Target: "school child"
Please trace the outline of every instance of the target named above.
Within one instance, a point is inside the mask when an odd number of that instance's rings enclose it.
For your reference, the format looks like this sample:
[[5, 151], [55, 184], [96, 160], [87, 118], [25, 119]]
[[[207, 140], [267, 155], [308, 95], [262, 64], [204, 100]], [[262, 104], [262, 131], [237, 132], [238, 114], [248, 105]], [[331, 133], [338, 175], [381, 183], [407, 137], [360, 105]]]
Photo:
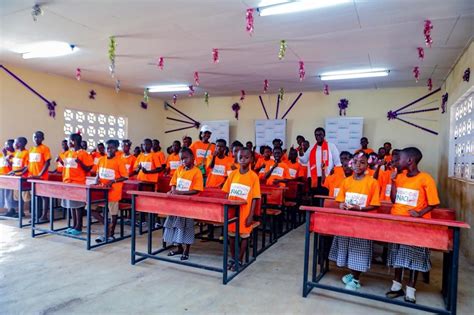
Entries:
[[56, 169], [52, 171], [49, 172], [52, 174], [62, 174], [63, 170], [64, 162], [63, 162], [65, 154], [69, 149], [68, 142], [67, 140], [63, 140], [61, 143], [62, 152], [57, 156], [55, 160], [56, 164]]
[[160, 141], [156, 139], [155, 138], [152, 142], [152, 148], [153, 154], [157, 156], [157, 160], [158, 160], [161, 166], [161, 170], [162, 171], [158, 172], [158, 176], [157, 181], [159, 177], [161, 172], [163, 172], [166, 168], [166, 158], [164, 154], [161, 150]]
[[137, 159], [138, 157], [142, 152], [141, 148], [139, 147], [141, 146], [137, 146], [134, 148], [134, 152], [133, 154]]
[[[356, 211], [367, 211], [375, 209], [380, 206], [378, 182], [366, 173], [368, 166], [368, 155], [363, 152], [361, 152], [354, 156], [352, 165], [354, 173], [351, 177], [347, 177], [342, 183], [336, 201], [340, 203], [340, 209]], [[360, 274], [369, 270], [371, 265], [372, 255], [372, 241], [363, 239], [338, 236], [335, 235], [329, 255], [329, 259], [335, 261], [338, 267], [347, 267], [350, 271], [350, 273], [342, 277], [342, 281], [345, 285], [345, 289], [355, 291], [361, 287], [360, 282]]]
[[230, 168], [227, 172], [227, 175], [230, 175], [231, 172], [240, 168], [240, 165], [238, 161], [238, 154], [243, 147], [244, 147], [242, 143], [240, 141], [236, 140], [237, 141], [232, 142], [231, 146], [232, 148], [232, 154]]
[[212, 155], [208, 157], [207, 165], [208, 173], [206, 182], [205, 187], [210, 188], [221, 188], [225, 181], [227, 177], [233, 163], [233, 159], [225, 156], [225, 149], [227, 144], [224, 139], [218, 139], [216, 142], [216, 148]]
[[369, 166], [367, 170], [367, 174], [372, 177], [376, 179], [378, 178], [373, 176], [375, 175], [377, 168], [378, 162], [378, 158], [377, 153], [373, 152], [369, 154], [369, 157], [368, 162]]
[[392, 144], [390, 142], [386, 142], [384, 143], [385, 153], [385, 159], [388, 163], [389, 162], [392, 160], [391, 149], [392, 151]]
[[[70, 150], [65, 153], [63, 175], [63, 183], [86, 184], [86, 175], [92, 168], [94, 164], [91, 156], [83, 149], [80, 146], [83, 137], [79, 134], [75, 133], [70, 135], [69, 142]], [[72, 209], [73, 219], [73, 227], [66, 230], [66, 234], [79, 235], [82, 233], [82, 225], [83, 211], [85, 206], [85, 202], [62, 199], [61, 206], [64, 208]]]
[[286, 163], [289, 169], [289, 171], [290, 179], [295, 180], [302, 181], [306, 178], [307, 174], [305, 172], [304, 174], [304, 169], [300, 163], [298, 161], [298, 155], [297, 151], [293, 148], [290, 148], [289, 155], [288, 154], [289, 157]]
[[379, 161], [381, 166], [378, 169], [378, 174], [374, 174], [374, 179], [376, 175], [377, 175], [377, 179], [379, 183], [380, 189], [380, 201], [391, 201], [390, 197], [391, 191], [391, 174], [394, 169], [397, 169], [397, 172], [400, 173], [403, 171], [398, 167], [399, 156], [400, 150], [394, 149], [391, 156], [391, 162], [386, 163], [386, 160]]
[[[305, 140], [303, 140], [297, 151], [298, 152], [303, 152], [303, 154], [309, 149], [310, 145], [309, 141]], [[308, 168], [307, 163], [303, 163], [300, 161], [298, 162], [302, 165], [303, 171], [306, 175], [307, 178], [308, 171], [307, 166]]]
[[127, 139], [122, 141], [122, 148], [123, 150], [121, 155], [117, 155], [118, 150], [117, 149], [116, 155], [121, 158], [125, 165], [128, 174], [127, 177], [131, 176], [134, 170], [134, 166], [137, 158], [136, 159], [135, 155], [131, 154], [131, 150], [132, 142]]
[[335, 166], [327, 178], [325, 172], [322, 173], [322, 177], [323, 187], [326, 187], [329, 191], [329, 196], [336, 197], [340, 190], [341, 185], [345, 178], [349, 177], [354, 173], [351, 167], [350, 162], [353, 157], [351, 153], [347, 151], [342, 151], [340, 154], [340, 159], [342, 166]]
[[297, 143], [297, 147], [296, 150], [299, 151], [302, 145], [302, 144], [305, 140], [304, 136], [300, 135], [299, 134], [296, 138]]
[[[0, 152], [0, 175], [7, 175], [12, 171], [11, 164], [11, 159], [15, 151], [14, 146], [14, 139], [8, 139], [4, 144], [3, 148]], [[0, 189], [0, 208], [4, 208], [8, 211], [3, 215], [10, 217], [14, 217], [16, 212], [15, 209], [15, 204], [13, 198], [13, 190], [7, 189]]]
[[[25, 177], [29, 177], [28, 176], [29, 151], [25, 148], [27, 144], [27, 139], [24, 137], [18, 137], [14, 142], [15, 152], [10, 158], [11, 171], [8, 175]], [[28, 206], [31, 199], [30, 191], [26, 191], [22, 193], [22, 198], [25, 203], [25, 206]], [[14, 208], [18, 210], [19, 191], [17, 190], [13, 190]], [[16, 210], [13, 214], [15, 218], [17, 215]]]
[[[242, 265], [249, 237], [252, 231], [252, 225], [257, 203], [260, 198], [260, 187], [259, 178], [256, 173], [251, 171], [252, 155], [252, 151], [246, 147], [241, 149], [238, 154], [238, 158], [240, 166], [238, 170], [233, 171], [227, 179], [222, 190], [228, 194], [227, 197], [230, 200], [245, 200], [247, 204], [240, 206], [239, 237], [241, 238], [239, 254], [239, 263], [231, 259], [228, 265], [228, 269], [235, 270], [236, 264]], [[235, 252], [235, 245], [236, 229], [235, 222], [228, 227], [230, 239], [229, 238], [230, 248], [230, 255], [233, 256]]]
[[185, 136], [182, 138], [183, 146], [183, 147], [187, 147], [189, 148], [192, 144], [192, 138], [189, 136]]
[[274, 185], [285, 186], [285, 184], [290, 178], [289, 170], [288, 165], [281, 160], [283, 153], [281, 147], [276, 147], [273, 151], [273, 155], [275, 160], [272, 166], [266, 166], [264, 178], [266, 181], [266, 185]]
[[[431, 218], [431, 211], [440, 204], [436, 185], [434, 180], [428, 173], [422, 172], [418, 169], [418, 165], [423, 156], [419, 148], [409, 147], [402, 150], [399, 155], [398, 165], [401, 170], [406, 172], [399, 173], [395, 168], [392, 172], [391, 181], [391, 200], [393, 204], [391, 211], [392, 215], [408, 216], [421, 218]], [[426, 272], [431, 269], [430, 252], [428, 248], [396, 244], [391, 244], [388, 261], [388, 265], [395, 268], [395, 274], [390, 291], [385, 294], [389, 298], [395, 298], [404, 295], [405, 302], [416, 303], [415, 288], [418, 272]], [[410, 270], [410, 279], [406, 287], [406, 292], [402, 288], [402, 274], [403, 268]]]
[[[95, 185], [99, 184], [106, 187], [110, 187], [108, 194], [108, 212], [111, 216], [112, 219], [108, 227], [108, 233], [107, 237], [101, 235], [97, 237], [95, 241], [98, 243], [106, 242], [106, 238], [108, 242], [115, 240], [114, 233], [118, 218], [119, 206], [119, 202], [122, 196], [123, 182], [128, 179], [129, 172], [126, 167], [126, 159], [116, 155], [119, 144], [119, 141], [115, 140], [109, 140], [106, 142], [107, 148], [107, 157], [102, 157], [99, 161], [97, 174], [95, 180]], [[104, 222], [104, 219], [100, 213], [94, 211], [92, 213], [99, 222]], [[130, 147], [127, 143], [128, 148]]]
[[158, 182], [158, 173], [164, 170], [161, 159], [157, 155], [152, 152], [152, 140], [147, 138], [148, 139], [144, 139], [143, 148], [144, 146], [144, 152], [139, 155], [135, 162], [133, 175], [137, 175], [137, 180], [145, 182], [156, 183]]
[[281, 160], [282, 162], [286, 162], [288, 159], [288, 157], [285, 150], [282, 148], [283, 144], [283, 141], [280, 139], [277, 138], [272, 141], [273, 149], [278, 148], [280, 148], [282, 152]]
[[80, 144], [80, 148], [85, 151], [87, 152], [88, 146], [88, 145], [87, 141], [83, 140], [82, 140]]
[[105, 149], [105, 147], [103, 143], [98, 143], [97, 147], [97, 151], [91, 153], [91, 156], [93, 160], [93, 167], [91, 171], [91, 173], [94, 177], [96, 175], [97, 171], [98, 163], [99, 159], [106, 156]]
[[209, 141], [212, 134], [212, 131], [210, 127], [206, 125], [203, 125], [200, 130], [199, 137], [200, 140], [195, 141], [190, 147], [191, 151], [192, 150], [196, 160], [195, 165], [200, 169], [205, 181], [206, 179], [206, 165], [207, 157], [211, 155], [215, 150], [215, 145]]
[[168, 156], [166, 162], [166, 169], [165, 173], [172, 177], [179, 166], [181, 166], [181, 160], [179, 154], [179, 153], [181, 149], [181, 143], [177, 140], [175, 140], [172, 145], [171, 148], [171, 152]]
[[255, 164], [261, 156], [257, 151], [256, 153], [256, 148], [251, 141], [247, 141], [246, 143], [246, 147], [251, 151], [252, 155], [252, 164], [255, 165]]
[[262, 156], [257, 162], [254, 168], [254, 171], [258, 174], [260, 179], [263, 179], [265, 174], [265, 169], [270, 166], [274, 164], [274, 160], [271, 159], [272, 151], [272, 149], [268, 146], [263, 146], [263, 151]]
[[[180, 154], [182, 164], [175, 172], [170, 182], [171, 189], [167, 194], [186, 195], [193, 195], [198, 193], [203, 190], [203, 177], [201, 172], [194, 164], [195, 158], [191, 149], [186, 147], [181, 149]], [[177, 250], [171, 250], [168, 254], [168, 256], [173, 256], [181, 254], [180, 260], [188, 260], [190, 248], [194, 241], [194, 220], [192, 219], [174, 216], [168, 216], [165, 221], [163, 239], [165, 243], [177, 244]]]
[[357, 150], [354, 154], [356, 155], [358, 153], [362, 151], [363, 152], [367, 154], [370, 154], [375, 151], [372, 150], [374, 149], [368, 148], [368, 145], [369, 143], [367, 137], [362, 137], [360, 140], [361, 148]]
[[[41, 131], [36, 131], [33, 135], [33, 141], [35, 146], [31, 147], [29, 151], [29, 157], [28, 170], [29, 178], [36, 179], [48, 180], [48, 170], [50, 165], [51, 159], [51, 155], [49, 147], [43, 144], [44, 138], [44, 133]], [[43, 223], [48, 221], [49, 203], [49, 199], [47, 198], [40, 197], [42, 207], [41, 215], [37, 222]]]

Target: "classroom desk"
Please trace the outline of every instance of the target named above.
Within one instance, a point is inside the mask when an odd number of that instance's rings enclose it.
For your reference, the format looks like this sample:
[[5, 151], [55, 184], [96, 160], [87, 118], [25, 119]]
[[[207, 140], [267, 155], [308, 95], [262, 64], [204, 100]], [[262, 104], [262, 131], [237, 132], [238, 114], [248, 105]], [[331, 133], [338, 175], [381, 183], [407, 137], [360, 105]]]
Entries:
[[22, 197], [22, 192], [29, 191], [31, 190], [31, 185], [27, 182], [27, 178], [16, 176], [0, 175], [0, 189], [4, 189], [15, 190], [19, 191], [18, 210], [18, 218], [8, 217], [1, 214], [0, 218], [12, 220], [18, 220], [18, 227], [21, 228], [26, 226], [30, 226], [32, 224], [23, 224], [24, 216], [24, 202]]
[[[233, 201], [225, 199], [194, 196], [172, 195], [161, 193], [137, 191], [129, 191], [128, 193], [132, 195], [132, 226], [131, 249], [131, 265], [149, 258], [222, 273], [223, 279], [223, 284], [226, 284], [255, 260], [255, 256], [242, 266], [236, 265], [236, 272], [229, 276], [227, 268], [228, 266], [228, 225], [233, 222], [239, 222], [240, 212], [240, 206], [246, 203], [245, 201]], [[166, 216], [170, 215], [177, 216], [210, 222], [223, 225], [223, 261], [222, 268], [194, 263], [189, 261], [181, 261], [178, 257], [170, 258], [159, 254], [171, 247], [163, 243], [163, 247], [153, 252], [152, 243], [152, 233], [148, 233], [147, 252], [140, 252], [136, 250], [135, 214], [137, 211], [148, 213], [149, 219], [153, 213], [162, 216]], [[234, 256], [234, 260], [238, 261], [238, 252], [240, 248], [239, 241], [237, 237]], [[236, 224], [236, 234], [239, 235], [239, 224]]]
[[104, 235], [108, 235], [108, 224], [106, 224], [108, 216], [108, 194], [109, 188], [101, 186], [82, 184], [72, 184], [54, 181], [32, 180], [30, 179], [32, 195], [32, 218], [37, 217], [37, 206], [36, 197], [48, 197], [50, 200], [50, 213], [52, 210], [53, 199], [65, 199], [84, 202], [86, 203], [86, 237], [70, 235], [65, 233], [67, 227], [55, 229], [52, 221], [50, 217], [50, 224], [49, 229], [40, 227], [36, 225], [35, 220], [32, 220], [32, 237], [48, 234], [53, 234], [86, 241], [86, 246], [87, 250], [115, 242], [131, 236], [119, 237], [112, 241], [108, 241], [92, 245], [91, 242], [91, 205], [99, 203], [105, 204], [104, 229]]
[[[276, 220], [275, 215], [270, 215], [269, 212], [270, 209], [279, 210], [283, 212], [286, 211], [284, 204], [285, 198], [284, 196], [286, 191], [288, 191], [288, 187], [277, 186], [271, 185], [261, 185], [260, 188], [262, 200], [261, 213], [256, 214], [262, 217], [262, 229], [263, 233], [262, 242], [262, 247], [259, 251], [259, 254], [264, 251], [277, 242], [278, 238], [282, 236], [289, 231], [282, 232], [281, 235], [278, 232], [278, 228]], [[269, 235], [269, 243], [267, 247], [266, 244], [267, 222], [270, 226]], [[283, 225], [283, 222], [280, 223]]]
[[[460, 228], [470, 228], [467, 223], [456, 221], [405, 217], [386, 214], [359, 212], [328, 208], [301, 206], [300, 209], [306, 211], [306, 224], [303, 285], [303, 297], [307, 296], [314, 287], [318, 288], [356, 296], [439, 314], [456, 314]], [[337, 235], [393, 243], [424, 247], [445, 252], [443, 262], [443, 276], [442, 293], [446, 309], [439, 309], [425, 305], [408, 303], [397, 299], [390, 299], [378, 295], [355, 291], [346, 290], [340, 286], [332, 286], [319, 283], [328, 270], [322, 263], [318, 263], [319, 241], [319, 235]], [[308, 281], [311, 233], [314, 233], [313, 248], [312, 278]]]

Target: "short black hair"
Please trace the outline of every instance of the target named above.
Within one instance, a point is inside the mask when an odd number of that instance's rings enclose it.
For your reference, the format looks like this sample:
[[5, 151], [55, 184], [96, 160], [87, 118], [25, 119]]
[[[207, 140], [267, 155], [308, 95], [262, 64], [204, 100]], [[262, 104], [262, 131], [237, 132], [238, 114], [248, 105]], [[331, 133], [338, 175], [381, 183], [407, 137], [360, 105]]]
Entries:
[[132, 144], [131, 140], [126, 139], [121, 142], [125, 145], [133, 146], [132, 145]]
[[308, 144], [309, 147], [310, 143], [308, 140], [304, 140], [303, 142]]
[[341, 152], [340, 153], [340, 157], [344, 156], [342, 155], [348, 155], [351, 159], [353, 156], [350, 152], [346, 151], [343, 151]]
[[183, 140], [189, 139], [192, 143], [192, 138], [189, 136], [185, 136], [184, 135]]
[[409, 157], [414, 159], [416, 164], [418, 164], [421, 160], [423, 156], [421, 151], [418, 148], [414, 147], [406, 147], [401, 151]]
[[69, 140], [62, 140], [62, 143], [66, 143], [67, 145], [68, 141]]
[[253, 157], [252, 152], [249, 148], [245, 147], [244, 147], [240, 150], [239, 154], [244, 151], [248, 151], [250, 153], [251, 157]]
[[27, 142], [27, 139], [24, 137], [19, 137], [18, 136], [17, 141], [23, 145], [24, 146], [26, 146]]
[[248, 141], [247, 140], [246, 145], [251, 144], [253, 147], [253, 145], [252, 141]]
[[97, 147], [102, 146], [106, 147], [104, 145], [104, 143], [100, 142], [102, 143], [98, 143], [97, 146]]
[[368, 141], [368, 138], [367, 137], [363, 137], [359, 140], [361, 141], [364, 140]]
[[217, 139], [216, 141], [216, 145], [217, 143], [221, 143], [225, 146], [227, 146], [227, 143], [225, 139]]
[[114, 139], [110, 139], [106, 141], [106, 145], [114, 145], [116, 149], [117, 148], [119, 147], [119, 141]]
[[179, 140], [175, 140], [174, 142], [173, 140], [173, 144], [178, 144], [179, 147], [181, 147], [181, 142]]
[[399, 155], [402, 150], [398, 149], [393, 149], [392, 152], [392, 156], [395, 155]]
[[152, 143], [152, 140], [150, 138], [146, 138], [146, 140], [145, 138], [143, 142], [146, 143]]
[[36, 132], [34, 133], [40, 135], [44, 140], [44, 132], [40, 131], [34, 131]]
[[190, 148], [186, 147], [182, 147], [179, 153], [181, 154], [182, 153], [188, 153], [193, 157], [194, 157], [194, 153], [193, 152]]
[[302, 139], [304, 142], [305, 138], [305, 137], [301, 135], [299, 135], [295, 138], [298, 140], [298, 139]]
[[278, 150], [282, 152], [283, 154], [283, 149], [280, 147], [276, 147], [273, 149], [273, 153], [274, 152]]
[[82, 140], [82, 136], [78, 133], [73, 133], [70, 135], [70, 139], [79, 144], [81, 144]]
[[369, 158], [369, 154], [368, 154], [361, 150], [362, 151], [360, 151], [355, 154], [354, 154], [353, 158], [360, 157], [364, 156], [365, 157], [368, 159]]
[[160, 142], [158, 139], [153, 139], [153, 143], [156, 142], [157, 142], [159, 146]]
[[319, 127], [315, 129], [314, 132], [315, 133], [318, 131], [322, 131], [325, 136], [326, 134], [325, 129], [321, 127]]
[[385, 142], [384, 145], [385, 146], [387, 144], [391, 145], [389, 146], [393, 145], [389, 142]]
[[272, 143], [273, 145], [276, 141], [277, 142], [281, 145], [283, 145], [283, 143], [281, 139], [277, 138], [276, 138], [274, 139], [273, 139]]
[[242, 143], [240, 141], [236, 140], [232, 142], [231, 146], [234, 147], [244, 147]]
[[6, 141], [8, 144], [9, 145], [13, 145], [13, 144], [15, 140], [13, 139], [9, 139]]

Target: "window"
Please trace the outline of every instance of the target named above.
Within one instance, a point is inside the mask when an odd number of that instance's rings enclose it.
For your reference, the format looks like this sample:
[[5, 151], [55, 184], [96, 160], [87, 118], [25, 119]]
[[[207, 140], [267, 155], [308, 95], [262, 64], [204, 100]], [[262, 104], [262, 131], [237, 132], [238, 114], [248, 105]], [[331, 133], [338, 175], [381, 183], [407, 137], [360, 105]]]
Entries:
[[474, 111], [473, 107], [474, 87], [472, 87], [452, 105], [451, 110], [450, 139], [450, 145], [449, 174], [453, 177], [474, 182]]
[[64, 118], [65, 122], [64, 127], [64, 134], [67, 139], [71, 133], [80, 132], [84, 140], [88, 142], [88, 149], [92, 149], [96, 147], [97, 144], [101, 142], [105, 144], [106, 140], [113, 139], [122, 140], [127, 138], [128, 130], [127, 118], [125, 117], [103, 114], [71, 109], [65, 109], [64, 114]]

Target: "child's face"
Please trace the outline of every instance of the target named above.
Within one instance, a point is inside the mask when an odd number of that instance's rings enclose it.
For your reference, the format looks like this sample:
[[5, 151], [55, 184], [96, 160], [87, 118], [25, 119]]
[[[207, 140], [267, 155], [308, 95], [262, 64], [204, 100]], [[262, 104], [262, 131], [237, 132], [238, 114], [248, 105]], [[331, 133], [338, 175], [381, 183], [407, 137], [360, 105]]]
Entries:
[[151, 141], [146, 141], [145, 143], [144, 141], [143, 147], [145, 152], [148, 153], [151, 151], [152, 145]]
[[21, 148], [21, 143], [17, 138], [14, 142], [14, 147], [17, 151], [18, 150]]
[[348, 166], [349, 162], [351, 159], [349, 155], [348, 154], [344, 154], [340, 156], [340, 160], [343, 167], [344, 167]]
[[175, 153], [179, 153], [180, 147], [180, 145], [176, 142], [175, 141], [172, 145], [172, 151]]
[[384, 147], [387, 154], [388, 151], [389, 153], [391, 149], [392, 149], [391, 144], [387, 144], [389, 143], [385, 144], [384, 143]]
[[295, 150], [291, 150], [289, 153], [288, 158], [293, 161], [297, 159], [297, 155], [298, 156], [296, 151]]
[[363, 155], [358, 155], [354, 157], [353, 162], [353, 169], [356, 175], [360, 175], [364, 174], [368, 167], [368, 163], [367, 158]]
[[302, 144], [302, 146], [305, 152], [308, 148], [309, 150], [309, 142], [303, 141]]
[[408, 169], [409, 163], [410, 165], [411, 160], [407, 154], [403, 152], [400, 152], [399, 157], [398, 165], [400, 170], [404, 170]]
[[276, 150], [275, 151], [274, 149], [273, 154], [275, 161], [279, 162], [281, 158], [282, 154], [282, 151], [278, 149]]
[[362, 138], [360, 142], [361, 146], [365, 148], [365, 146], [366, 148], [368, 144], [368, 140], [364, 138]]
[[181, 155], [180, 156], [181, 162], [186, 168], [190, 168], [193, 166], [194, 162], [194, 157], [188, 152], [183, 152], [179, 154]]
[[380, 159], [385, 157], [386, 153], [386, 152], [385, 148], [379, 148], [378, 152], [378, 156]]
[[391, 166], [394, 168], [398, 168], [397, 169], [401, 170], [399, 163], [400, 158], [400, 154], [398, 153], [394, 154], [392, 156]]
[[274, 148], [281, 148], [281, 143], [279, 141], [275, 141], [272, 143]]
[[159, 150], [160, 146], [159, 147], [159, 142], [154, 140], [152, 143], [152, 147], [155, 152]]
[[67, 141], [62, 141], [62, 148], [65, 152], [66, 151], [70, 148], [68, 148], [68, 144]]
[[244, 151], [239, 151], [239, 155], [238, 160], [242, 168], [247, 169], [248, 169], [250, 164], [252, 160], [252, 156], [248, 150], [242, 150]]
[[249, 150], [253, 150], [253, 146], [252, 142], [248, 142], [247, 141], [246, 146]]
[[117, 150], [116, 146], [112, 144], [108, 144], [107, 147], [107, 154], [109, 158], [113, 158], [115, 155]]
[[140, 148], [138, 147], [137, 146], [134, 150], [134, 153], [135, 155], [139, 155], [141, 152]]
[[123, 150], [125, 154], [129, 154], [130, 152], [130, 148], [131, 150], [130, 144], [127, 142], [123, 142], [122, 144]]
[[223, 156], [225, 154], [226, 146], [221, 142], [217, 142], [216, 147], [217, 154], [220, 156]]
[[265, 148], [264, 151], [263, 156], [264, 154], [265, 159], [269, 159], [272, 153], [272, 152], [269, 148]]
[[211, 132], [207, 131], [203, 133], [202, 137], [202, 141], [204, 142], [208, 142], [211, 136]]
[[44, 139], [44, 138], [41, 133], [34, 133], [33, 136], [33, 141], [37, 146], [41, 144], [42, 144], [42, 143]]
[[376, 154], [371, 154], [369, 158], [370, 161], [369, 166], [372, 167], [376, 165], [378, 161], [378, 158]]
[[191, 141], [190, 139], [186, 137], [186, 138], [183, 139], [183, 146], [185, 147], [189, 147], [191, 145]]
[[343, 163], [343, 170], [346, 177], [348, 177], [352, 175], [353, 171], [352, 167], [348, 165], [350, 164], [348, 162], [345, 166]]
[[81, 141], [81, 144], [80, 145], [81, 149], [86, 150], [87, 150], [88, 147], [88, 143], [85, 141]]
[[234, 146], [233, 149], [233, 155], [236, 159], [237, 158], [239, 153], [241, 149], [241, 147], [239, 146]]
[[103, 145], [98, 145], [97, 150], [98, 148], [99, 153], [103, 155], [104, 153], [105, 155], [105, 146]]

